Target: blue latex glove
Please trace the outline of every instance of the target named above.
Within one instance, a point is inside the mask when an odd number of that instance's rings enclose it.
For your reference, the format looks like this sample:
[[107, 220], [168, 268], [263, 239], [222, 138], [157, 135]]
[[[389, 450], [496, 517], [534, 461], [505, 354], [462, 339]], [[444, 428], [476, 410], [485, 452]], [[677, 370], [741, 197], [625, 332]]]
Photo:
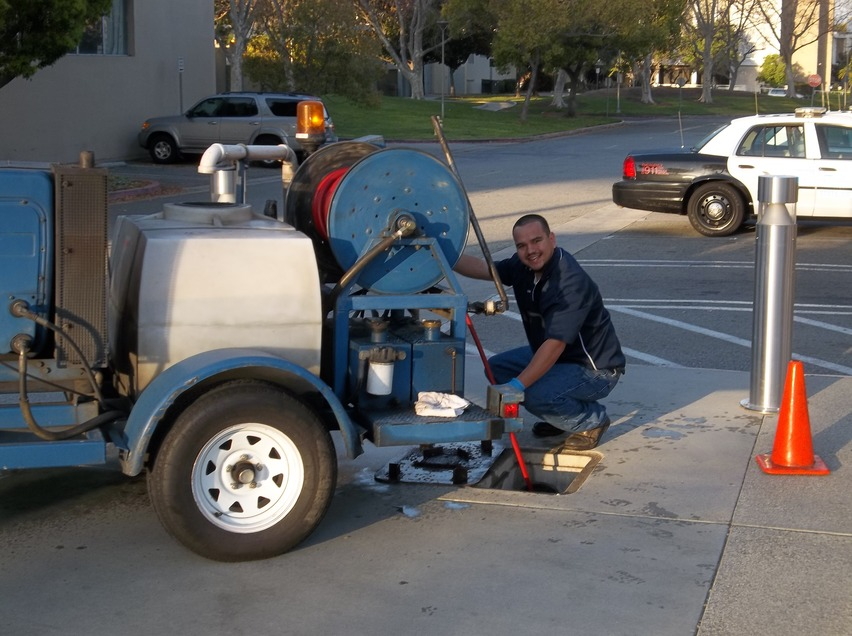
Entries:
[[516, 377], [503, 384], [488, 386], [488, 394], [498, 393], [501, 397], [505, 395], [510, 397], [507, 401], [514, 402], [518, 402], [522, 400], [522, 396], [518, 397], [518, 394], [523, 394], [525, 387]]
[[526, 388], [520, 381], [516, 376], [510, 380], [504, 385], [511, 388], [517, 391], [523, 392]]

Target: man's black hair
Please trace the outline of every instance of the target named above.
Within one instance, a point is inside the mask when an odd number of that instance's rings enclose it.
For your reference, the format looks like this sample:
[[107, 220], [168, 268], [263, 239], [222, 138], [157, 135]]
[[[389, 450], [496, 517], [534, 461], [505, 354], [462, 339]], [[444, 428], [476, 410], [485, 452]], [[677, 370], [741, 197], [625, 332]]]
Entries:
[[519, 227], [536, 222], [540, 223], [546, 235], [550, 235], [551, 231], [548, 222], [544, 217], [538, 214], [526, 214], [519, 218], [513, 225], [513, 230]]

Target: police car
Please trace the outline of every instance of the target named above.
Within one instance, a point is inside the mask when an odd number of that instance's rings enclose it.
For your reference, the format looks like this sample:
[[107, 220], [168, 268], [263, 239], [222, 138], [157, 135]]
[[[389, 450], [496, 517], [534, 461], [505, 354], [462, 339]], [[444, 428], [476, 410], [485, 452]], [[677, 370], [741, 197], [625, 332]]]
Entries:
[[757, 212], [758, 178], [762, 175], [790, 175], [798, 177], [798, 201], [796, 209], [797, 217], [852, 218], [852, 112], [828, 112], [821, 108], [801, 108], [790, 114], [761, 115], [738, 118], [713, 132], [691, 149], [635, 153], [630, 153], [623, 162], [623, 178], [612, 186], [613, 201], [620, 206], [650, 211], [686, 214], [692, 226], [704, 236], [727, 236], [737, 231], [749, 217]]

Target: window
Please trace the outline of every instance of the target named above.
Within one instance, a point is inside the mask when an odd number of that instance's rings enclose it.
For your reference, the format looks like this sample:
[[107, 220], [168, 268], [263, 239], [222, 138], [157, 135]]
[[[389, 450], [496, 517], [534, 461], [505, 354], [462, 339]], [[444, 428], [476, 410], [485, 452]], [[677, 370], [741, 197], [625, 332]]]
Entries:
[[272, 98], [267, 98], [266, 102], [273, 115], [279, 117], [297, 117], [297, 112], [298, 100], [287, 100]]
[[786, 126], [775, 126], [757, 127], [747, 133], [737, 152], [737, 155], [769, 157], [788, 157], [805, 158], [804, 136], [802, 127], [798, 125], [788, 125]]
[[88, 26], [81, 41], [72, 53], [84, 55], [124, 55], [128, 54], [127, 35], [127, 26], [130, 0], [112, 0], [111, 11]]
[[831, 159], [841, 159], [848, 160], [852, 159], [852, 129], [838, 126], [826, 125], [821, 124], [816, 126], [817, 133], [820, 145], [822, 158]]
[[190, 117], [213, 117], [218, 116], [224, 103], [224, 99], [220, 97], [214, 97], [212, 98], [208, 98], [200, 102], [191, 109], [187, 114]]
[[230, 97], [225, 100], [222, 108], [217, 114], [222, 117], [252, 117], [258, 115], [258, 110], [254, 98], [250, 97]]

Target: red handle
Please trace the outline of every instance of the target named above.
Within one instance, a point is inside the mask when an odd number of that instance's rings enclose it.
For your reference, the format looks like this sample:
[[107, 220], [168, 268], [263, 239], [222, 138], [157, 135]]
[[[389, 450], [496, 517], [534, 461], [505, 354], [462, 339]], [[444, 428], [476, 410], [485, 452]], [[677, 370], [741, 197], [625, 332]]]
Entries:
[[[516, 436], [514, 432], [510, 432], [509, 437], [520, 471], [528, 491], [533, 491], [533, 484], [529, 475], [528, 469]], [[487, 378], [492, 385], [497, 383], [494, 376], [470, 316], [466, 313], [466, 323], [476, 346], [483, 364]]]

